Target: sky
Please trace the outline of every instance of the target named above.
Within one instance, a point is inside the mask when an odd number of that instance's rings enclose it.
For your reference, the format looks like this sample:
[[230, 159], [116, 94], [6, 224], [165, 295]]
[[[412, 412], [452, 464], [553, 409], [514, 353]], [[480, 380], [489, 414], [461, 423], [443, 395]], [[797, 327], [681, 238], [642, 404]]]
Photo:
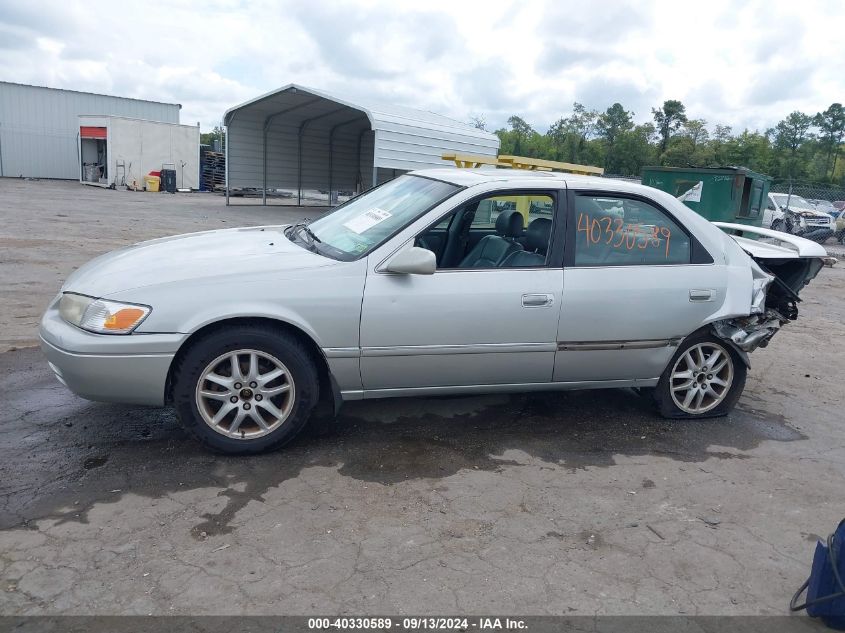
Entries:
[[574, 101], [602, 111], [617, 101], [634, 114], [638, 123], [651, 120], [651, 109], [669, 98], [683, 101], [689, 117], [743, 129], [767, 129], [795, 109], [813, 114], [845, 99], [845, 3], [838, 1], [745, 2], [623, 1], [584, 2], [525, 0], [520, 2], [435, 0], [283, 1], [179, 0], [114, 3], [0, 0], [0, 80], [183, 104], [181, 123], [200, 123], [205, 132], [220, 122], [226, 109], [291, 82], [344, 97], [425, 109], [463, 121], [480, 115], [491, 130], [504, 126], [509, 116], [516, 113], [541, 132], [557, 119], [570, 113]]

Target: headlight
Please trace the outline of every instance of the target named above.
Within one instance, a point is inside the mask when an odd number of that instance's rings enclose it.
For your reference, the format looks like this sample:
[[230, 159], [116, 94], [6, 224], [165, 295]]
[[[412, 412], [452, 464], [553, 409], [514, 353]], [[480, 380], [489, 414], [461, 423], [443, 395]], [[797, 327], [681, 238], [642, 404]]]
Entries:
[[64, 293], [60, 301], [59, 308], [60, 314], [64, 320], [84, 330], [104, 334], [129, 334], [142, 323], [152, 310], [149, 306], [114, 302], [72, 293]]

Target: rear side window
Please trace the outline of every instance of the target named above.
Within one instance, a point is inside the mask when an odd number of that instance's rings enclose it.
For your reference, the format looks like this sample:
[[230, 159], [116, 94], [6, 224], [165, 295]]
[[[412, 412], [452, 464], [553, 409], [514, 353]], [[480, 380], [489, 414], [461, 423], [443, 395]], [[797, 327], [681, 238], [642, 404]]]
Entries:
[[480, 202], [473, 223], [473, 227], [482, 228], [491, 228], [495, 227], [496, 220], [501, 213], [516, 210], [523, 215], [525, 227], [537, 218], [543, 218], [552, 219], [554, 208], [553, 201], [550, 196], [539, 193], [526, 193], [524, 194], [517, 194], [494, 196]]
[[580, 195], [575, 197], [574, 229], [576, 234], [574, 262], [576, 266], [609, 266], [689, 264], [691, 260], [691, 245], [689, 236], [677, 223], [662, 210], [642, 200], [608, 195]]

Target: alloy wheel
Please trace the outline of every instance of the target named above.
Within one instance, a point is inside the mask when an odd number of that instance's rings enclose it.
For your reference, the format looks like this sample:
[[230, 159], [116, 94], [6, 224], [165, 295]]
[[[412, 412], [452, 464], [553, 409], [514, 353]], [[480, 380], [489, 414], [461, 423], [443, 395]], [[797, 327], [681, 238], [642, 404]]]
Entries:
[[289, 370], [281, 361], [268, 353], [252, 349], [244, 349], [224, 353], [209, 363], [202, 372], [197, 383], [195, 397], [198, 410], [204, 422], [218, 433], [234, 439], [253, 439], [267, 435], [285, 423], [293, 407], [295, 396], [295, 385]]
[[670, 392], [675, 405], [683, 411], [690, 414], [701, 414], [713, 409], [726, 399], [733, 382], [734, 372], [732, 356], [726, 349], [715, 343], [707, 342], [694, 345], [679, 357], [672, 369], [670, 380]]

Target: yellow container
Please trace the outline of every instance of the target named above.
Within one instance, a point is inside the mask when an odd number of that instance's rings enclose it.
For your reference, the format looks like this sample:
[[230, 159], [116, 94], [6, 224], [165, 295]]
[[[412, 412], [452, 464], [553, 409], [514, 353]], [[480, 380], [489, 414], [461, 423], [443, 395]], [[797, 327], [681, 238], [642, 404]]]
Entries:
[[145, 182], [146, 190], [152, 192], [159, 192], [160, 188], [160, 177], [156, 176], [150, 176], [148, 175], [144, 177]]

